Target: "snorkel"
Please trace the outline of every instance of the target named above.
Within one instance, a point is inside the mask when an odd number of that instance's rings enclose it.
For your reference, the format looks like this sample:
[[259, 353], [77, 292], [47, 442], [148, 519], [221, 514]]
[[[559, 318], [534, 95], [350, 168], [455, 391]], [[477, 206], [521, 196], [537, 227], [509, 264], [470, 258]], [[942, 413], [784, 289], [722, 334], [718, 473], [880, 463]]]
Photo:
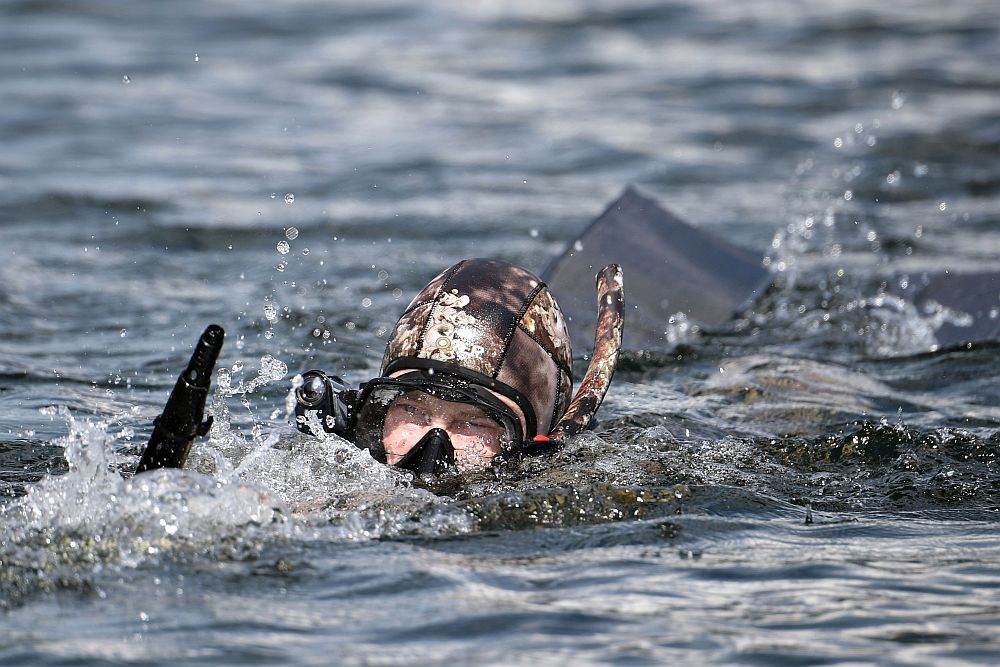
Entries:
[[597, 412], [608, 390], [616, 368], [621, 346], [624, 322], [624, 293], [622, 272], [619, 264], [608, 264], [596, 275], [596, 287], [598, 302], [598, 318], [595, 334], [594, 350], [588, 369], [574, 398], [557, 424], [547, 437], [538, 436], [527, 444], [537, 446], [562, 444], [571, 437], [587, 429]]

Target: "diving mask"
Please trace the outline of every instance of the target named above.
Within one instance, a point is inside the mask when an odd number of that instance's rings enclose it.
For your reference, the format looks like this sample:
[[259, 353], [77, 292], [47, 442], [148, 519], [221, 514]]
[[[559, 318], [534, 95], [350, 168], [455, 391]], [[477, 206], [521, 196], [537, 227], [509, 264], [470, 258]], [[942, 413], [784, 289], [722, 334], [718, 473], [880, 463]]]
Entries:
[[359, 447], [369, 449], [375, 458], [397, 466], [421, 441], [429, 431], [439, 429], [447, 434], [458, 466], [488, 463], [497, 453], [519, 449], [523, 440], [523, 428], [520, 418], [512, 409], [486, 388], [449, 374], [427, 370], [415, 370], [396, 377], [375, 379], [366, 384], [360, 395], [355, 424], [355, 442]]

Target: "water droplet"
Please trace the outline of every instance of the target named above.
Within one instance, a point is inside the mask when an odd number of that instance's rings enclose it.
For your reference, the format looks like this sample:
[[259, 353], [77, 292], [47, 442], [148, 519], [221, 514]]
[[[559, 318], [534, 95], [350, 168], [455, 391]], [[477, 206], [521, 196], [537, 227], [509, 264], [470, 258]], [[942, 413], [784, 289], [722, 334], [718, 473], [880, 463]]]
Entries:
[[307, 246], [306, 248], [303, 248], [301, 252], [303, 254], [301, 255], [306, 255], [310, 254], [310, 250]]
[[370, 298], [366, 297], [362, 299], [361, 304], [363, 308], [368, 308], [372, 305], [372, 301]]
[[286, 204], [291, 204], [294, 202], [295, 196], [294, 194], [289, 192], [285, 194], [284, 199], [284, 200]]
[[380, 270], [377, 275], [378, 275], [379, 280], [385, 281], [389, 278], [389, 274], [388, 272], [384, 270]]
[[531, 229], [529, 233], [532, 238], [537, 238], [539, 235], [539, 230], [534, 228], [532, 229]]
[[583, 250], [583, 246], [582, 241], [578, 240], [574, 242], [574, 249], [577, 253]]
[[277, 195], [276, 193], [272, 192], [270, 195], [271, 200], [272, 199], [275, 199]]
[[848, 201], [850, 201], [853, 197], [853, 192], [850, 190], [846, 190], [844, 193], [843, 198]]
[[900, 109], [903, 105], [905, 101], [905, 95], [900, 91], [893, 91], [891, 99], [891, 109]]
[[402, 297], [402, 290], [399, 288], [395, 288], [392, 292], [392, 296], [397, 300]]
[[283, 272], [287, 267], [287, 263], [283, 261], [277, 264], [275, 268], [278, 272]]
[[835, 148], [841, 148], [844, 144], [843, 139], [839, 137], [835, 137], [833, 144]]
[[269, 322], [275, 322], [277, 319], [277, 311], [276, 307], [272, 304], [266, 304], [263, 310], [265, 317]]
[[195, 52], [194, 57], [195, 62], [199, 62], [200, 60], [200, 58], [198, 53], [196, 53]]
[[281, 241], [277, 244], [276, 248], [279, 253], [283, 255], [287, 254], [290, 249], [290, 245], [285, 241]]
[[126, 85], [130, 84], [131, 80], [129, 76], [127, 75], [123, 75], [122, 79], [122, 83]]
[[295, 240], [299, 235], [299, 231], [295, 226], [286, 228], [285, 235], [288, 240]]
[[940, 211], [944, 211], [947, 209], [947, 205], [946, 202], [941, 202], [938, 207]]
[[265, 339], [269, 340], [273, 338], [274, 335], [272, 330], [268, 330], [264, 332], [264, 335]]
[[123, 328], [122, 330], [121, 328], [120, 334], [119, 334], [121, 338], [125, 338], [127, 335], [128, 334], [127, 329]]
[[142, 622], [148, 622], [149, 618], [148, 614], [145, 612], [140, 612], [139, 615], [139, 620]]

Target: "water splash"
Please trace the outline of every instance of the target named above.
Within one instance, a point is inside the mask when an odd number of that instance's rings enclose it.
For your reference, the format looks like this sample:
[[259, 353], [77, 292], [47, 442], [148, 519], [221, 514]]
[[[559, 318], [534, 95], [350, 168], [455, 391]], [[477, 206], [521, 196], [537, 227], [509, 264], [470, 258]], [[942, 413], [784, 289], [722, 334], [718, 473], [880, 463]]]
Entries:
[[[287, 365], [269, 355], [264, 355], [256, 377], [248, 380], [234, 379], [243, 369], [242, 365], [220, 369], [212, 407], [214, 422], [208, 442], [196, 444], [192, 457], [200, 460], [199, 468], [229, 483], [266, 489], [288, 506], [301, 524], [335, 527], [332, 533], [324, 532], [323, 539], [344, 540], [363, 540], [407, 534], [428, 536], [469, 532], [475, 528], [470, 514], [450, 504], [449, 500], [414, 486], [412, 474], [378, 463], [368, 452], [334, 435], [326, 435], [315, 412], [307, 414], [312, 432], [324, 434], [320, 437], [307, 436], [280, 424], [293, 423], [295, 407], [295, 388], [301, 384], [301, 376], [295, 376], [280, 408], [273, 411], [268, 420], [260, 419], [251, 398], [262, 387], [282, 380], [287, 373]], [[232, 397], [237, 397], [254, 423], [249, 437], [233, 425], [228, 405]]]
[[[265, 354], [255, 377], [241, 378], [243, 363], [219, 369], [211, 410], [215, 421], [208, 442], [195, 444], [191, 470], [157, 470], [126, 479], [118, 472], [133, 467], [133, 457], [115, 453], [123, 448], [112, 428], [112, 420], [80, 419], [63, 407], [50, 410], [67, 421], [68, 434], [51, 443], [63, 448], [69, 472], [45, 478], [0, 508], [0, 607], [15, 605], [40, 592], [64, 589], [98, 592], [109, 574], [166, 558], [255, 559], [267, 545], [291, 537], [352, 541], [410, 534], [451, 535], [474, 530], [474, 521], [468, 513], [426, 490], [413, 487], [410, 474], [377, 463], [370, 454], [337, 437], [313, 438], [268, 423], [258, 417], [250, 397], [263, 387], [283, 379], [288, 369], [282, 361]], [[253, 427], [248, 435], [233, 426], [228, 400], [235, 397], [248, 409]], [[295, 403], [286, 400], [286, 420]]]
[[899, 297], [886, 294], [880, 294], [872, 298], [858, 300], [858, 307], [867, 311], [869, 320], [866, 326], [870, 332], [865, 338], [867, 355], [875, 357], [885, 357], [914, 354], [927, 351], [936, 351], [939, 347], [935, 334], [943, 325], [968, 326], [974, 321], [971, 315], [951, 309], [932, 301], [925, 303], [922, 312], [913, 304]]
[[834, 236], [836, 220], [834, 207], [827, 207], [822, 216], [807, 215], [792, 221], [775, 233], [768, 253], [763, 260], [763, 265], [773, 273], [781, 276], [784, 284], [789, 287], [793, 287], [803, 267], [803, 263], [807, 255], [819, 249], [821, 256], [837, 260], [842, 253], [842, 245], [836, 241]]
[[669, 316], [666, 328], [663, 333], [668, 344], [674, 346], [680, 343], [685, 342], [692, 337], [697, 335], [700, 329], [697, 323], [689, 319], [684, 312], [680, 311]]
[[[281, 501], [266, 491], [185, 471], [154, 471], [126, 480], [117, 470], [132, 463], [114, 455], [116, 440], [109, 432], [109, 421], [78, 419], [64, 407], [58, 413], [68, 421], [69, 434], [53, 442], [63, 447], [69, 470], [65, 475], [47, 477], [28, 489], [26, 494], [1, 507], [0, 550], [0, 606], [10, 606], [38, 592], [61, 589], [94, 590], [107, 571], [133, 568], [149, 560], [195, 553], [220, 555], [224, 547], [228, 559], [239, 553], [251, 558], [263, 542], [288, 535], [288, 510]], [[226, 546], [220, 547], [220, 536], [230, 536]]]

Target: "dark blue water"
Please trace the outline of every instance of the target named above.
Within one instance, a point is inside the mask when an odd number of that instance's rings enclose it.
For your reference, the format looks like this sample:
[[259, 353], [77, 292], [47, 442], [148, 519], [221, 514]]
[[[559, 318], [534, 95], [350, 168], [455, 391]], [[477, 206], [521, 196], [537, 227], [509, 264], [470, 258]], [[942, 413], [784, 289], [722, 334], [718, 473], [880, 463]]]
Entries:
[[[1000, 15], [995, 3], [746, 2], [196, 3], [3, 2], [0, 6], [0, 488], [0, 664], [339, 664], [352, 665], [521, 664], [962, 665], [999, 661], [1000, 345], [940, 348], [934, 331], [961, 314], [924, 311], [881, 290], [893, 273], [1000, 270]], [[340, 441], [301, 438], [287, 425], [288, 391], [294, 373], [316, 365], [362, 381], [377, 370], [388, 330], [409, 298], [440, 269], [466, 256], [496, 256], [538, 271], [630, 182], [690, 222], [760, 254], [780, 286], [721, 332], [666, 325], [662, 346], [626, 354], [601, 416], [603, 427], [550, 456], [431, 492]], [[211, 404], [217, 426], [193, 453], [190, 469], [124, 480], [198, 334], [211, 321], [229, 332]], [[582, 366], [589, 341], [574, 341]]]

